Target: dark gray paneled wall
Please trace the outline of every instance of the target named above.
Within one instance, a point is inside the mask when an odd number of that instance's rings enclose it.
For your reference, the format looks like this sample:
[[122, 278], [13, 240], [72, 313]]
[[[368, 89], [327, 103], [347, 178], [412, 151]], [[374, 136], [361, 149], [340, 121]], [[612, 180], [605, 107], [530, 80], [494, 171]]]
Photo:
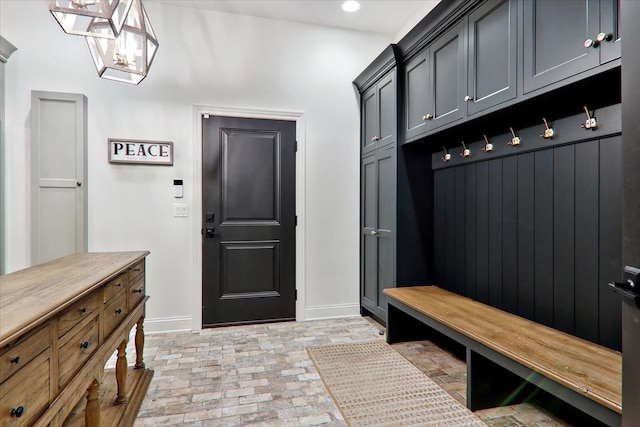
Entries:
[[608, 289], [607, 282], [619, 279], [621, 268], [622, 222], [621, 209], [622, 205], [621, 138], [616, 136], [446, 168], [434, 171], [434, 231], [435, 283], [445, 288], [541, 323], [617, 350], [621, 348], [620, 300]]

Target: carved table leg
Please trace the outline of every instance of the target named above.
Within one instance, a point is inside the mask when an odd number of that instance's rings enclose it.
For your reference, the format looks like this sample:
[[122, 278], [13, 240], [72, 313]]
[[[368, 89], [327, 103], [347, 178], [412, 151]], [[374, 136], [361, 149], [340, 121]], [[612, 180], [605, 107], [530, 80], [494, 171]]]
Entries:
[[126, 382], [127, 374], [128, 366], [127, 368], [126, 349], [127, 341], [123, 340], [117, 350], [116, 375], [117, 388], [118, 390], [116, 400], [116, 404], [123, 404], [127, 402], [127, 391]]
[[86, 427], [100, 427], [100, 414], [99, 393], [99, 382], [95, 378], [87, 390], [87, 402], [85, 410], [85, 423]]
[[145, 368], [145, 364], [143, 360], [143, 356], [144, 342], [145, 341], [143, 324], [144, 320], [144, 317], [141, 317], [138, 321], [136, 327], [135, 341], [136, 355], [136, 360], [135, 367], [136, 369]]

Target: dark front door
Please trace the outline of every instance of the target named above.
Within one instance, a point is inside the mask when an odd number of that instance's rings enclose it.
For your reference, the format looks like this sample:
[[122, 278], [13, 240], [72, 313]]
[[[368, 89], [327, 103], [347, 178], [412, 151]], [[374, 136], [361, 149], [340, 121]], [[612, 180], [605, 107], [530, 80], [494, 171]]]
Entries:
[[202, 207], [203, 322], [204, 326], [295, 319], [295, 122], [209, 116], [204, 116], [202, 124], [203, 164]]

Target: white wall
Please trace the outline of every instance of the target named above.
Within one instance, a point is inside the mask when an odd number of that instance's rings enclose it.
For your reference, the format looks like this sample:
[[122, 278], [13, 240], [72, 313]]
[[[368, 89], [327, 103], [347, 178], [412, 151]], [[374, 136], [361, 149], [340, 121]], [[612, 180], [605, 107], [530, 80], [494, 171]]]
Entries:
[[[194, 105], [205, 105], [226, 108], [270, 109], [303, 112], [305, 117], [306, 165], [305, 191], [306, 197], [306, 242], [305, 313], [300, 318], [357, 314], [359, 302], [358, 218], [359, 204], [359, 130], [358, 105], [351, 82], [391, 41], [383, 36], [265, 19], [174, 7], [148, 1], [144, 2], [161, 45], [148, 77], [137, 87], [98, 78], [83, 37], [65, 35], [48, 11], [45, 1], [0, 0], [0, 27], [3, 36], [19, 48], [6, 69], [6, 213], [7, 271], [14, 271], [30, 265], [30, 90], [83, 93], [88, 96], [88, 145], [89, 251], [149, 250], [147, 330], [193, 327], [199, 309], [194, 302], [200, 289], [194, 265], [200, 234], [197, 212], [190, 211], [190, 218], [173, 218], [172, 179], [181, 178], [185, 184], [185, 204], [194, 205], [198, 136], [195, 131]], [[174, 167], [109, 165], [106, 147], [108, 137], [174, 141]]]

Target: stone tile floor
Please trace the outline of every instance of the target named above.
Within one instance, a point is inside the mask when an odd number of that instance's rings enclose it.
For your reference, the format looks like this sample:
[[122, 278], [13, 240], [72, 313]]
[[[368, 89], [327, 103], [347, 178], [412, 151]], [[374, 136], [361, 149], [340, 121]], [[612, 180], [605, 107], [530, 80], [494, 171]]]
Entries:
[[[135, 423], [135, 427], [158, 426], [331, 426], [347, 426], [324, 386], [305, 350], [307, 346], [384, 339], [379, 333], [384, 328], [368, 318], [351, 318], [316, 321], [276, 323], [211, 329], [195, 332], [185, 332], [150, 335], [146, 337], [144, 358], [147, 366], [156, 371]], [[455, 398], [464, 403], [465, 395], [465, 363], [444, 349], [428, 341], [394, 344], [394, 348], [438, 383]], [[475, 412], [490, 426], [567, 426], [532, 404], [524, 404]], [[131, 347], [127, 353], [133, 354]]]

